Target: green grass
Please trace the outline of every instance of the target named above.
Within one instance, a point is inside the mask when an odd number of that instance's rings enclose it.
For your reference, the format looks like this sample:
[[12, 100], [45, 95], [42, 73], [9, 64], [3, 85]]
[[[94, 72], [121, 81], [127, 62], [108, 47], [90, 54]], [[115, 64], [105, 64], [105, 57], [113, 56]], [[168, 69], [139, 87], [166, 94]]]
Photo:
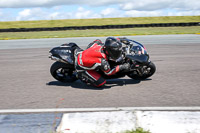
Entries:
[[0, 29], [13, 28], [29, 28], [54, 27], [58, 27], [77, 26], [86, 26], [99, 25], [97, 26], [106, 25], [116, 25], [135, 24], [140, 24], [159, 23], [171, 23], [190, 22], [200, 22], [200, 16], [168, 16], [164, 17], [140, 17], [114, 18], [108, 18], [90, 19], [75, 19], [57, 20], [50, 20], [32, 21], [14, 21], [4, 22], [0, 22]]
[[128, 131], [124, 132], [127, 133], [152, 133], [150, 131], [146, 131], [142, 128], [137, 128], [136, 130]]
[[[56, 31], [52, 31], [30, 32], [0, 32], [0, 40], [17, 39], [26, 39], [49, 38], [60, 38], [73, 37], [77, 37], [110, 36], [121, 36], [144, 35], [151, 35], [174, 34], [200, 34], [200, 26], [196, 26], [194, 27], [160, 27], [138, 28], [116, 29], [102, 29], [94, 30], [96, 29], [86, 30], [78, 30]], [[11, 28], [29, 28], [50, 27], [54, 27], [77, 26], [81, 26], [104, 25], [114, 25], [121, 24], [119, 25], [128, 24], [137, 24], [160, 23], [168, 23], [191, 22], [200, 22], [200, 16], [171, 16], [169, 17], [149, 17], [115, 18], [93, 19], [79, 19], [57, 20], [52, 20], [30, 21], [24, 21], [4, 22], [0, 22], [0, 29]]]
[[57, 31], [52, 31], [32, 32], [4, 32], [0, 33], [0, 40], [19, 39], [29, 39], [48, 38], [58, 38], [77, 37], [92, 37], [115, 36], [124, 36], [143, 35], [155, 35], [174, 34], [200, 34], [200, 26], [192, 26], [190, 27], [157, 27], [141, 28], [137, 28], [117, 29], [108, 29], [88, 30], [77, 30]]

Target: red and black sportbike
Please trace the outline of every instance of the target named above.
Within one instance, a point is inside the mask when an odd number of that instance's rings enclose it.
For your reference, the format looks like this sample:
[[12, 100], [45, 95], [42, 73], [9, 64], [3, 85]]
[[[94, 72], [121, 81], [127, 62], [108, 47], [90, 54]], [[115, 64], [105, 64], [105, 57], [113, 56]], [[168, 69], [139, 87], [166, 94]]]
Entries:
[[[120, 40], [124, 45], [122, 49], [123, 56], [122, 57], [121, 61], [116, 62], [112, 61], [108, 61], [111, 67], [125, 63], [130, 63], [130, 67], [131, 66], [129, 70], [121, 71], [113, 75], [109, 76], [108, 76], [103, 72], [99, 69], [95, 70], [99, 73], [106, 79], [111, 79], [125, 77], [126, 75], [131, 78], [137, 80], [143, 80], [148, 78], [154, 74], [156, 70], [156, 68], [153, 62], [149, 60], [149, 55], [147, 52], [145, 47], [140, 43], [133, 40], [128, 39], [124, 38], [120, 38]], [[51, 75], [57, 80], [63, 82], [72, 82], [78, 79], [76, 78], [75, 63], [75, 59], [74, 54], [75, 56], [75, 51], [79, 51], [82, 50], [77, 44], [73, 43], [68, 43], [70, 44], [64, 44], [58, 47], [56, 47], [50, 50], [50, 56], [49, 56], [51, 59], [57, 61], [51, 65], [50, 71]]]

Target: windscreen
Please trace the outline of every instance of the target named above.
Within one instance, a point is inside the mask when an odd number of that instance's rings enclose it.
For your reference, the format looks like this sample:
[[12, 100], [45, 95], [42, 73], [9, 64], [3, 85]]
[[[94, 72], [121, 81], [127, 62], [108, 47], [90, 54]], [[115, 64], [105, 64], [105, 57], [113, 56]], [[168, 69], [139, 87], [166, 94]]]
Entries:
[[141, 44], [135, 41], [131, 40], [128, 40], [131, 42], [132, 46], [130, 50], [131, 54], [134, 54], [132, 55], [137, 54], [135, 55], [147, 54], [146, 48]]

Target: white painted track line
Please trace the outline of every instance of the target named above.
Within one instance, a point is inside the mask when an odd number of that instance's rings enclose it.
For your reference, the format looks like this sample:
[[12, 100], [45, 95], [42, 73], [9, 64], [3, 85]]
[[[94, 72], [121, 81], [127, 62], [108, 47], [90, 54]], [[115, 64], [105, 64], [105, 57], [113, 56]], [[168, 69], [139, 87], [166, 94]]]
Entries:
[[116, 111], [200, 111], [200, 107], [111, 107], [107, 108], [60, 108], [42, 109], [10, 109], [0, 110], [0, 114], [12, 114], [29, 113], [61, 113], [78, 112], [99, 112]]

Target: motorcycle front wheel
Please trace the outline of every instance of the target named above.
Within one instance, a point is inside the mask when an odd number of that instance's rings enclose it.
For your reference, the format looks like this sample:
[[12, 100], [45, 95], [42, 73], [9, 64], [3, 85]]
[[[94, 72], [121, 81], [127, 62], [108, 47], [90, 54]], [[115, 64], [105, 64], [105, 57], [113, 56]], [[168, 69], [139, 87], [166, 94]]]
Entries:
[[155, 73], [156, 69], [156, 67], [154, 63], [152, 62], [151, 62], [147, 65], [142, 66], [142, 75], [140, 72], [140, 75], [138, 71], [134, 71], [126, 75], [129, 77], [136, 80], [144, 80], [150, 77]]
[[53, 63], [50, 69], [50, 72], [53, 77], [57, 80], [61, 82], [67, 83], [68, 82], [73, 82], [77, 80], [75, 73], [75, 70], [73, 66], [65, 63], [60, 62], [57, 62]]

